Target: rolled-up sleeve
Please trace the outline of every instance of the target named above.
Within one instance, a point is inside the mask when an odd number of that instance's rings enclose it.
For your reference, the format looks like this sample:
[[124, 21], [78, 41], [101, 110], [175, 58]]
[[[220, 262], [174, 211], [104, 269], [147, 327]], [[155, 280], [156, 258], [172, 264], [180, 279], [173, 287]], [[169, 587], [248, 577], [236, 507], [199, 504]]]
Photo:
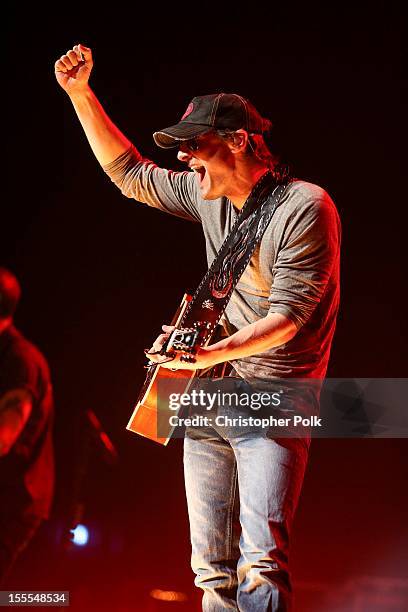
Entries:
[[193, 221], [201, 222], [198, 204], [198, 197], [195, 177], [192, 172], [177, 172], [161, 168], [149, 160], [142, 157], [135, 148], [131, 147], [115, 160], [103, 167], [105, 172], [126, 197], [131, 198], [173, 215]]
[[311, 198], [303, 203], [301, 207], [292, 214], [288, 222], [280, 244], [277, 249], [277, 253], [272, 273], [273, 280], [269, 300], [270, 304], [269, 313], [281, 313], [294, 322], [298, 329], [307, 322], [322, 297], [333, 274], [339, 263], [340, 235], [340, 221], [335, 207], [330, 197], [323, 191], [323, 195], [318, 198]]

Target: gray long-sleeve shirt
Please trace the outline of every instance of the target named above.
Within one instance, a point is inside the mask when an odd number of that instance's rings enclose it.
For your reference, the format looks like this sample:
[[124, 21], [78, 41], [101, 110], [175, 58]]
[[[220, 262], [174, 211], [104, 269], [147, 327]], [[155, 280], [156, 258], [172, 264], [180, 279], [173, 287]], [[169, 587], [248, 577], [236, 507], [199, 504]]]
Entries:
[[[326, 192], [319, 186], [296, 179], [289, 184], [273, 217], [233, 293], [225, 312], [226, 325], [230, 334], [270, 313], [282, 313], [296, 324], [298, 331], [289, 342], [259, 354], [234, 361], [234, 369], [246, 379], [266, 379], [278, 377], [294, 377], [323, 378], [326, 371], [339, 303], [339, 274], [340, 222], [334, 203]], [[201, 198], [194, 172], [177, 172], [160, 168], [150, 161], [141, 157], [135, 149], [131, 148], [103, 168], [125, 196], [185, 219], [202, 223], [205, 238], [208, 264], [211, 264], [234, 222], [237, 212], [231, 201], [224, 197], [209, 201]]]

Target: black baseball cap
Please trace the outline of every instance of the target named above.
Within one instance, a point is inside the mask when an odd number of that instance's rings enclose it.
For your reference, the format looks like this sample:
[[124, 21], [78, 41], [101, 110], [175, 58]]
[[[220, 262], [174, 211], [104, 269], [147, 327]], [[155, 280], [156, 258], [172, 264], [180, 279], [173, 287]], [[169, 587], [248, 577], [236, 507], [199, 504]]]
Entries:
[[250, 133], [261, 134], [268, 131], [272, 125], [268, 119], [263, 118], [248, 100], [237, 94], [219, 93], [193, 97], [179, 123], [153, 133], [153, 137], [158, 147], [169, 148], [177, 147], [179, 142], [191, 139], [212, 130], [233, 130], [244, 129]]

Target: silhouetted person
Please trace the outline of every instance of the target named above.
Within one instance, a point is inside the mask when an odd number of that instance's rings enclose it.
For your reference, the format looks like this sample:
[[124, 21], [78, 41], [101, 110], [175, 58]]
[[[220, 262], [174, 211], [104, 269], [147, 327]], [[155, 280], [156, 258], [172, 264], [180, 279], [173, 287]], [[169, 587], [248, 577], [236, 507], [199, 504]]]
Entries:
[[10, 271], [0, 267], [0, 583], [4, 580], [16, 558], [29, 542], [44, 519], [48, 518], [53, 495], [54, 467], [52, 440], [53, 400], [48, 366], [40, 351], [13, 326], [13, 316], [21, 294], [18, 281]]

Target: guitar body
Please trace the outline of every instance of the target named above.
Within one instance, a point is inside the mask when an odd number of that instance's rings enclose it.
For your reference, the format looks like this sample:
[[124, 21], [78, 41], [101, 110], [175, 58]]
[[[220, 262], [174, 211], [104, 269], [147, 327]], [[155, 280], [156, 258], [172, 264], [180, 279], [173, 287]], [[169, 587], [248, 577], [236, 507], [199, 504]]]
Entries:
[[[148, 372], [135, 408], [127, 425], [127, 429], [163, 445], [167, 445], [170, 439], [174, 429], [169, 422], [170, 416], [177, 415], [178, 411], [170, 410], [168, 403], [169, 398], [168, 391], [171, 387], [171, 393], [186, 393], [195, 376], [195, 371], [185, 370], [171, 370], [164, 368], [157, 364], [148, 365]], [[191, 300], [191, 296], [185, 294], [180, 306], [171, 323], [177, 327], [183, 315], [188, 304]], [[168, 392], [163, 393], [164, 389]]]
[[195, 375], [194, 371], [180, 370], [174, 371], [168, 370], [159, 366], [155, 366], [155, 371], [147, 391], [143, 397], [137, 402], [136, 406], [127, 426], [127, 429], [163, 445], [167, 445], [172, 435], [174, 428], [170, 425], [169, 418], [173, 415], [178, 415], [177, 411], [169, 410], [168, 401], [168, 393], [163, 395], [163, 388], [168, 389], [171, 385], [171, 392], [181, 394], [187, 391]]

